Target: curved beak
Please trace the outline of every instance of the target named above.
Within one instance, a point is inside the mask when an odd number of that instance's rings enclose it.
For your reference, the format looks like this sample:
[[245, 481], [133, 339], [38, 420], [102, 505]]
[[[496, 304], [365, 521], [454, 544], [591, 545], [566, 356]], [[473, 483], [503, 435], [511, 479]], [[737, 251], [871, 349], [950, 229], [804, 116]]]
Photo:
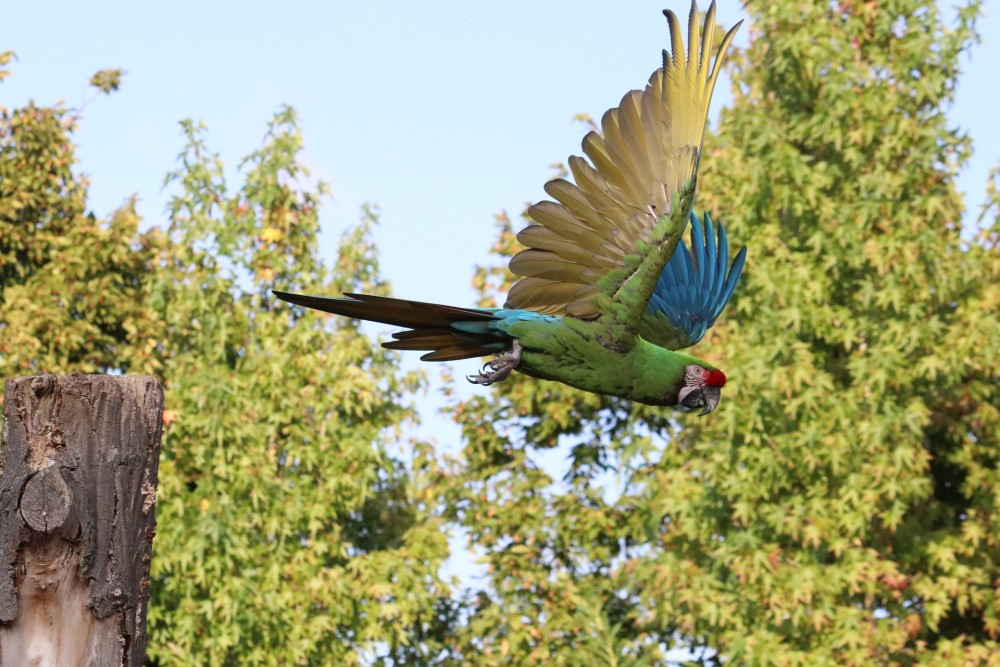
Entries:
[[717, 387], [711, 387], [706, 385], [689, 392], [682, 398], [680, 402], [683, 407], [693, 410], [700, 408], [699, 416], [707, 415], [715, 409], [721, 401], [721, 388]]
[[703, 402], [703, 407], [699, 414], [699, 416], [707, 415], [717, 407], [721, 401], [721, 387], [716, 387], [704, 386], [701, 391]]

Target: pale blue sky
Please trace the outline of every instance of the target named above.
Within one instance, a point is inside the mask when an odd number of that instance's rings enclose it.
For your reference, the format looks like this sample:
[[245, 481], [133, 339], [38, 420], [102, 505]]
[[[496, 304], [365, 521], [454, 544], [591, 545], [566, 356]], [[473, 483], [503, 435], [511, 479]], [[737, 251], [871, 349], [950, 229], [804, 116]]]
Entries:
[[[177, 121], [187, 117], [206, 121], [210, 145], [231, 168], [259, 144], [269, 118], [282, 102], [299, 110], [309, 167], [332, 186], [334, 202], [323, 209], [323, 254], [332, 259], [340, 231], [356, 221], [363, 202], [379, 203], [383, 219], [376, 236], [384, 273], [399, 296], [459, 305], [472, 303], [471, 274], [494, 240], [493, 214], [505, 208], [515, 216], [525, 203], [541, 198], [551, 164], [578, 150], [584, 128], [570, 119], [579, 112], [598, 117], [630, 88], [642, 87], [668, 40], [663, 5], [686, 17], [688, 2], [674, 0], [510, 2], [488, 3], [452, 0], [420, 3], [382, 0], [329, 2], [22, 2], [1, 2], [0, 50], [13, 49], [20, 56], [11, 78], [0, 86], [0, 105], [17, 106], [31, 99], [46, 105], [61, 99], [76, 107], [92, 94], [85, 84], [96, 70], [118, 66], [128, 70], [120, 93], [94, 100], [87, 108], [77, 138], [82, 169], [92, 177], [90, 204], [102, 216], [136, 192], [146, 224], [162, 224], [166, 197], [159, 188], [182, 146]], [[1000, 161], [996, 69], [1000, 52], [1000, 6], [993, 0], [979, 26], [986, 41], [962, 60], [965, 73], [951, 119], [976, 139], [976, 156], [959, 183], [970, 201], [979, 206], [989, 168]], [[434, 394], [421, 401], [425, 435], [451, 441], [455, 430], [432, 410], [441, 402]], [[720, 0], [717, 16], [728, 26], [745, 16], [738, 1]], [[545, 457], [558, 478], [566, 453], [557, 449]], [[727, 83], [717, 89], [713, 114], [730, 99]], [[476, 362], [456, 363], [456, 373], [470, 372]], [[745, 44], [746, 25], [737, 40]]]
[[[570, 119], [580, 111], [597, 117], [629, 88], [642, 86], [668, 40], [660, 0], [621, 2], [576, 1], [485, 3], [454, 1], [418, 3], [373, 0], [329, 3], [273, 2], [4, 2], [0, 47], [18, 52], [13, 76], [0, 87], [0, 103], [12, 107], [32, 98], [45, 105], [61, 98], [74, 107], [92, 94], [85, 83], [98, 68], [121, 67], [128, 70], [120, 93], [90, 103], [77, 136], [82, 169], [92, 176], [91, 205], [102, 216], [135, 192], [141, 197], [139, 208], [147, 223], [161, 223], [165, 196], [159, 188], [182, 145], [176, 121], [190, 117], [208, 123], [210, 144], [230, 167], [258, 145], [268, 119], [281, 102], [299, 110], [306, 148], [305, 159], [317, 176], [331, 183], [335, 202], [323, 210], [324, 251], [331, 256], [340, 230], [357, 220], [360, 204], [376, 201], [384, 212], [377, 239], [385, 273], [400, 296], [460, 304], [471, 302], [470, 273], [494, 239], [493, 214], [505, 208], [515, 215], [526, 202], [539, 199], [553, 163], [578, 150], [584, 127]], [[967, 71], [952, 118], [977, 138], [977, 156], [961, 186], [979, 203], [987, 170], [1000, 159], [1000, 134], [996, 122], [995, 63], [1000, 62], [1000, 41], [987, 39], [964, 64]], [[744, 17], [739, 2], [722, 0], [717, 15], [728, 26]], [[983, 35], [1000, 35], [1000, 16], [992, 13], [980, 23]], [[715, 111], [730, 98], [725, 84], [716, 91]], [[665, 5], [686, 16], [688, 4], [672, 0]]]

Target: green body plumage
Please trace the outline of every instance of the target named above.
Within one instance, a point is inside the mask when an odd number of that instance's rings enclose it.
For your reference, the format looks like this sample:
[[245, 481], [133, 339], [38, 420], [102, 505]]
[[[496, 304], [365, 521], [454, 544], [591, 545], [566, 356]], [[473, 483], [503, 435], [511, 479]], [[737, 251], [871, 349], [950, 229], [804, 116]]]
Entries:
[[624, 398], [651, 405], [664, 406], [677, 404], [687, 368], [693, 365], [717, 372], [714, 366], [687, 354], [669, 350], [636, 337], [634, 345], [619, 350], [605, 344], [603, 325], [577, 318], [549, 315], [518, 309], [470, 309], [351, 293], [345, 298], [318, 297], [275, 292], [282, 300], [319, 310], [409, 328], [394, 335], [394, 340], [384, 344], [386, 348], [405, 350], [430, 350], [422, 359], [430, 361], [481, 357], [509, 348], [516, 339], [522, 348], [516, 370], [536, 378], [557, 381], [585, 391]]
[[592, 324], [576, 319], [549, 316], [544, 318], [531, 313], [533, 317], [507, 318], [502, 329], [519, 340], [523, 349], [517, 370], [537, 378], [557, 381], [585, 391], [624, 398], [649, 405], [665, 406], [677, 405], [686, 367], [693, 364], [712, 370], [717, 368], [690, 355], [665, 349], [638, 338], [635, 345], [624, 351], [615, 351], [600, 343], [600, 333]]

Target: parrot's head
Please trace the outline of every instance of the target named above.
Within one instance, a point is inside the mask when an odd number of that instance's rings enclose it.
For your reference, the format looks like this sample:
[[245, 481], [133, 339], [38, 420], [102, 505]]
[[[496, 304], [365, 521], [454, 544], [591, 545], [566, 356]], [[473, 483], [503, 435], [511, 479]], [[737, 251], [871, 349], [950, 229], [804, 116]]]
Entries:
[[678, 401], [681, 406], [690, 409], [700, 409], [699, 416], [706, 415], [715, 409], [721, 401], [721, 389], [726, 383], [726, 376], [721, 370], [711, 369], [695, 364], [691, 364], [685, 367], [684, 382], [678, 395]]

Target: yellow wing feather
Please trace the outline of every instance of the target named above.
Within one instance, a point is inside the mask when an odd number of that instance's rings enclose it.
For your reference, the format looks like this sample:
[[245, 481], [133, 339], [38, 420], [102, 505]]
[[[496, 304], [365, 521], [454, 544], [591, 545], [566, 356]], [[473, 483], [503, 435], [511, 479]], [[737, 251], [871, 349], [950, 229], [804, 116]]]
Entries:
[[675, 249], [691, 207], [708, 110], [720, 64], [740, 24], [726, 34], [713, 61], [712, 53], [715, 25], [715, 2], [708, 9], [703, 27], [699, 25], [697, 6], [693, 1], [688, 26], [687, 51], [677, 16], [666, 10], [671, 40], [671, 54], [663, 53], [663, 66], [652, 74], [644, 91], [629, 91], [618, 106], [603, 114], [600, 133], [590, 132], [582, 142], [584, 157], [572, 156], [568, 163], [575, 183], [559, 178], [546, 184], [545, 190], [556, 201], [543, 201], [529, 208], [532, 223], [517, 236], [527, 248], [511, 259], [510, 270], [520, 277], [508, 294], [506, 306], [587, 319], [611, 319], [609, 329], [619, 345], [634, 335], [660, 273]]

